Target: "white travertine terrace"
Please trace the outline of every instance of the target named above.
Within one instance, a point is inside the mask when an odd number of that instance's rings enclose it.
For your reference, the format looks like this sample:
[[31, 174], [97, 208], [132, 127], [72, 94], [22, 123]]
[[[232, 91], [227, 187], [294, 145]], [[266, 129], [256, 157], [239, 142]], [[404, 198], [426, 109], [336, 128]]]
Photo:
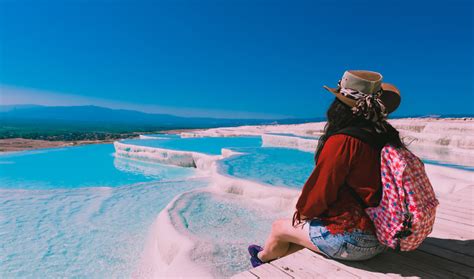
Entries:
[[[420, 155], [427, 155], [433, 160], [438, 160], [437, 154], [427, 154], [436, 148], [436, 153], [444, 156], [449, 156], [462, 157], [460, 163], [472, 163], [474, 156], [474, 119], [470, 118], [460, 119], [416, 118], [406, 118], [402, 119], [389, 120], [391, 124], [398, 129], [404, 141]], [[310, 123], [289, 125], [270, 125], [250, 126], [228, 127], [181, 133], [181, 137], [226, 137], [248, 135], [264, 135], [262, 138], [265, 146], [278, 146], [292, 148], [296, 148], [305, 151], [310, 151], [314, 150], [317, 144], [317, 140], [305, 139], [298, 139], [288, 136], [267, 135], [273, 133], [290, 133], [294, 135], [306, 137], [311, 136], [319, 136], [323, 134], [325, 122]], [[430, 147], [430, 151], [425, 150]]]
[[308, 152], [312, 152], [316, 149], [318, 141], [315, 139], [311, 139], [281, 135], [263, 134], [262, 137], [262, 147], [281, 147], [292, 148]]

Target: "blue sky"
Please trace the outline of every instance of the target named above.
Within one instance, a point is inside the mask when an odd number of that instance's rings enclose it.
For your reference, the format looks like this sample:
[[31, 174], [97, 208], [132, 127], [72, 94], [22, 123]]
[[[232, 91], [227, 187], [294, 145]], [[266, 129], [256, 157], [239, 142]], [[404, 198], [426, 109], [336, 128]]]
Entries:
[[381, 72], [387, 82], [394, 83], [400, 88], [403, 98], [401, 108], [393, 115], [434, 114], [462, 114], [474, 112], [473, 73], [473, 4], [470, 0], [438, 1], [261, 1], [257, 0], [201, 1], [39, 1], [0, 1], [0, 103], [31, 103], [57, 105], [92, 104], [192, 116], [239, 117], [322, 117], [333, 97], [322, 89], [323, 85], [335, 86], [345, 69], [367, 69]]

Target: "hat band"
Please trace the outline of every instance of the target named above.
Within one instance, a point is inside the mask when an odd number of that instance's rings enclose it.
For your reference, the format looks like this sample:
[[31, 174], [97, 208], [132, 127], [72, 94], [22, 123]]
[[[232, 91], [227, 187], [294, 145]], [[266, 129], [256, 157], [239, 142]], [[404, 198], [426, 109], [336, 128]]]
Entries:
[[338, 84], [339, 92], [339, 93], [345, 97], [352, 99], [356, 101], [361, 100], [359, 99], [364, 99], [369, 95], [374, 95], [375, 98], [379, 98], [383, 91], [383, 90], [381, 87], [378, 91], [371, 94], [362, 92], [357, 90], [352, 89], [343, 87], [341, 86], [341, 82], [340, 80]]
[[357, 100], [365, 98], [368, 94], [355, 90], [347, 88], [340, 87], [339, 92], [339, 93], [345, 97], [352, 99], [357, 101]]
[[339, 82], [339, 93], [345, 97], [355, 100], [356, 102], [355, 106], [351, 108], [354, 115], [361, 116], [370, 121], [373, 122], [376, 130], [379, 133], [385, 132], [385, 128], [383, 123], [386, 119], [388, 114], [386, 107], [380, 99], [383, 89], [381, 88], [376, 92], [372, 94], [368, 94], [360, 91], [348, 88], [341, 87]]

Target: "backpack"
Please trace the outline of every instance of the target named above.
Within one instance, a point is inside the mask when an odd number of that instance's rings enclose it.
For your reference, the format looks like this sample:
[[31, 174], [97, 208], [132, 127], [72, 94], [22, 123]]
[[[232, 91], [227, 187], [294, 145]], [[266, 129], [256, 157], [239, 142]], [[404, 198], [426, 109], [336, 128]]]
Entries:
[[[381, 148], [381, 173], [382, 197], [379, 205], [375, 207], [364, 206], [366, 212], [374, 224], [378, 240], [383, 244], [394, 249], [405, 251], [415, 250], [431, 232], [435, 221], [436, 208], [439, 204], [425, 170], [423, 162], [406, 148], [396, 148], [391, 145], [378, 141], [374, 133], [357, 127], [352, 127], [341, 130], [336, 134], [344, 134], [358, 138], [376, 148]], [[362, 201], [357, 195], [357, 200]], [[356, 195], [355, 191], [350, 191]]]

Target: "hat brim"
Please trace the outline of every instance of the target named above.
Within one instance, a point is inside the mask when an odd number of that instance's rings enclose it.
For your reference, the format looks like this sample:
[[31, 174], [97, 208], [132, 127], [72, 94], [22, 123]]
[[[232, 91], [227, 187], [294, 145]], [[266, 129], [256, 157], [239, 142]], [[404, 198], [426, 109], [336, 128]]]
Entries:
[[391, 113], [396, 110], [399, 106], [401, 102], [401, 97], [399, 89], [395, 86], [391, 84], [387, 83], [382, 83], [381, 87], [383, 91], [380, 97], [381, 100], [383, 104], [385, 104], [388, 113]]
[[[380, 97], [381, 101], [386, 107], [388, 113], [391, 113], [397, 109], [401, 102], [401, 96], [399, 90], [394, 85], [386, 83], [382, 83], [381, 88], [382, 86], [382, 93]], [[344, 96], [339, 92], [338, 88], [332, 88], [327, 86], [323, 86], [325, 89], [335, 95], [335, 97], [350, 107], [354, 107], [356, 105], [356, 101], [352, 99], [348, 98]]]

